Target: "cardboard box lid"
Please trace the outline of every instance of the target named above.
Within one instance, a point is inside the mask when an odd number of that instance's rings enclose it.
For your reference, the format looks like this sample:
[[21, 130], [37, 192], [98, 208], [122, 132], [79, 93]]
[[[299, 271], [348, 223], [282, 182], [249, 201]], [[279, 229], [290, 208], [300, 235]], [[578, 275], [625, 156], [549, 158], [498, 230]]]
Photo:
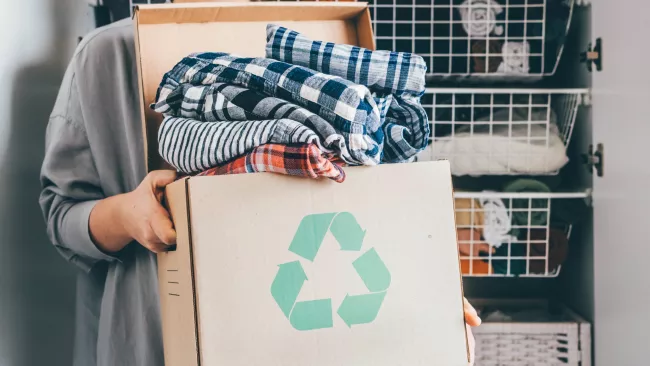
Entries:
[[303, 33], [314, 39], [360, 46], [371, 49], [375, 48], [370, 16], [366, 3], [285, 3], [271, 2], [249, 3], [200, 3], [145, 5], [135, 6], [134, 17], [142, 114], [144, 124], [145, 148], [148, 170], [160, 169], [165, 166], [157, 151], [157, 131], [163, 117], [149, 108], [154, 99], [163, 75], [184, 57], [191, 53], [214, 51], [231, 53], [249, 57], [265, 57], [266, 27], [269, 23], [279, 24]]

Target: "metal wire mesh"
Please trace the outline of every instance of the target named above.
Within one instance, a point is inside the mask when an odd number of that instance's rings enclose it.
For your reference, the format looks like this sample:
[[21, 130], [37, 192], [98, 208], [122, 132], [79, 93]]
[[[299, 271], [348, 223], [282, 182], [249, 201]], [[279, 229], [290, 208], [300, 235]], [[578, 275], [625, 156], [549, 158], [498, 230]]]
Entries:
[[566, 149], [570, 141], [579, 108], [582, 103], [582, 96], [588, 93], [586, 89], [549, 90], [541, 89], [467, 89], [428, 88], [421, 101], [430, 116], [432, 134], [431, 143], [417, 158], [422, 161], [446, 159], [451, 161], [453, 175], [511, 175], [524, 174], [547, 175], [557, 174], [558, 170], [567, 162]]
[[561, 266], [566, 258], [571, 228], [569, 224], [558, 225], [552, 214], [553, 203], [559, 204], [559, 200], [587, 198], [585, 193], [515, 193], [493, 192], [456, 192], [455, 197], [455, 209], [461, 269], [464, 276], [473, 277], [555, 277], [559, 275]]
[[[537, 79], [554, 73], [564, 48], [564, 40], [569, 27], [574, 4], [573, 0], [368, 0], [373, 23], [373, 29], [378, 49], [415, 53], [423, 57], [427, 63], [430, 78], [468, 77], [491, 80], [508, 80]], [[297, 1], [320, 1], [316, 0], [292, 0]], [[283, 0], [260, 0], [265, 1], [287, 1]]]

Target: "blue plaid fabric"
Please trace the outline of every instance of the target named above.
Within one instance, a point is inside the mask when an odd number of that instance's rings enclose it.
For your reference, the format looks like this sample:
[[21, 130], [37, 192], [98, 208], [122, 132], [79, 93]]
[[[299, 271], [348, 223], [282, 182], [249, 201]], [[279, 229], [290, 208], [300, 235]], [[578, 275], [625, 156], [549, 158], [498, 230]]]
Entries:
[[[354, 159], [353, 163], [361, 165], [375, 165], [380, 163], [384, 142], [384, 130], [382, 124], [387, 115], [382, 115], [388, 110], [393, 98], [374, 98], [366, 86], [358, 85], [339, 77], [328, 75], [303, 67], [265, 58], [243, 58], [224, 53], [197, 53], [186, 57], [164, 76], [157, 93], [156, 104], [151, 107], [164, 113], [170, 109], [177, 95], [174, 91], [189, 84], [195, 86], [208, 86], [218, 83], [229, 83], [253, 90], [268, 96], [276, 97], [303, 107], [326, 120], [344, 137], [350, 154]], [[190, 101], [195, 100], [194, 96], [185, 94], [184, 97]], [[329, 136], [321, 136], [323, 143], [327, 145]]]
[[[328, 121], [300, 106], [275, 97], [271, 97], [250, 89], [227, 83], [215, 83], [207, 86], [202, 85], [198, 86], [187, 84], [182, 84], [153, 106], [155, 111], [169, 116], [180, 117], [203, 122], [224, 122], [272, 120], [276, 123], [281, 120], [289, 120], [294, 121], [313, 131], [322, 137], [327, 137], [321, 142], [316, 142], [322, 151], [335, 153], [346, 163], [352, 165], [364, 163], [351, 155], [344, 137]], [[248, 133], [247, 140], [261, 141], [265, 139], [265, 129], [255, 128]], [[231, 136], [239, 124], [233, 123], [223, 123], [224, 128], [218, 130], [220, 134]], [[163, 156], [170, 156], [168, 150], [173, 150], [175, 146], [162, 142], [163, 136], [159, 136], [159, 147]], [[380, 113], [385, 116], [390, 100], [385, 103], [381, 103]], [[275, 143], [281, 143], [279, 138]], [[185, 127], [177, 130], [182, 131]], [[294, 129], [298, 130], [297, 125]]]
[[391, 95], [392, 99], [387, 104], [386, 118], [382, 125], [382, 129], [386, 138], [382, 161], [387, 162], [407, 161], [427, 146], [430, 133], [427, 114], [420, 103], [420, 97], [424, 94], [425, 86], [426, 63], [421, 57], [413, 54], [384, 51], [373, 51], [359, 47], [311, 40], [299, 33], [277, 25], [267, 25], [267, 35], [266, 56], [277, 60], [302, 66], [321, 72], [341, 77], [358, 84], [367, 86], [379, 99]]
[[425, 78], [427, 67], [423, 57], [410, 53], [383, 51], [375, 51], [355, 46], [312, 40], [297, 32], [277, 25], [269, 24], [267, 28], [267, 34], [266, 57], [301, 66], [346, 79], [355, 83], [369, 87], [371, 91], [382, 94], [392, 94], [398, 96], [420, 96], [424, 94], [425, 88]]

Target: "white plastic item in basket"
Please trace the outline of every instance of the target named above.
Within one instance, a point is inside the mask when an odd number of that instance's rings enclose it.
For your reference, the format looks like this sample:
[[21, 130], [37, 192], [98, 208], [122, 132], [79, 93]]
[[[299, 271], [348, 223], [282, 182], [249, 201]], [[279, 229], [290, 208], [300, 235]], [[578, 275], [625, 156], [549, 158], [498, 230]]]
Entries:
[[522, 322], [510, 321], [494, 322], [486, 321], [479, 327], [473, 330], [476, 341], [476, 359], [475, 366], [591, 366], [591, 325], [569, 309], [564, 309], [563, 319], [540, 319], [533, 321]]

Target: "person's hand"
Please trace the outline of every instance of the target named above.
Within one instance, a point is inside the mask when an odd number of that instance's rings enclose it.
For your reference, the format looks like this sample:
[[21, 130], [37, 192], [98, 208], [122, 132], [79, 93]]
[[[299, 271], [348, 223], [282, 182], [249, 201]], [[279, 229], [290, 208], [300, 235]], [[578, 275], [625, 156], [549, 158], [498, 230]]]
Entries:
[[466, 324], [468, 341], [470, 354], [470, 361], [469, 366], [473, 366], [475, 357], [475, 340], [471, 331], [471, 327], [475, 327], [481, 325], [481, 320], [476, 311], [470, 303], [464, 298], [464, 312]]
[[161, 203], [165, 187], [176, 179], [176, 172], [169, 170], [151, 171], [136, 189], [129, 193], [125, 194], [120, 216], [122, 225], [130, 237], [154, 253], [160, 253], [168, 250], [170, 245], [176, 244], [176, 234], [169, 214], [163, 207]]

